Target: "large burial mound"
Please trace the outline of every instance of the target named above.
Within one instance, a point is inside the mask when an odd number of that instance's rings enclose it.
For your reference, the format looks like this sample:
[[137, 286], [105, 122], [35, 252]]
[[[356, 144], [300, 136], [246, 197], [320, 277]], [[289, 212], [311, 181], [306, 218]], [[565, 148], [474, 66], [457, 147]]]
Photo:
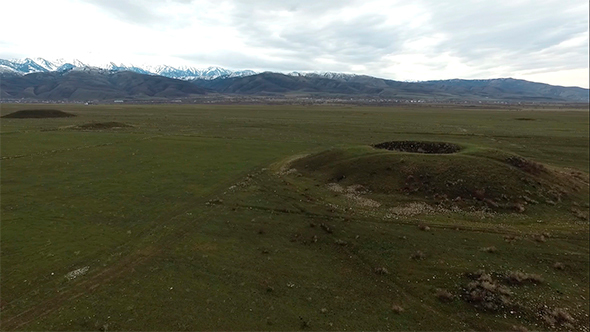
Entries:
[[133, 126], [124, 123], [118, 122], [93, 122], [91, 123], [83, 124], [76, 127], [77, 129], [88, 130], [103, 130], [112, 129], [129, 128]]
[[331, 186], [337, 185], [341, 188], [352, 188], [360, 186], [369, 192], [371, 198], [386, 206], [391, 202], [416, 201], [462, 209], [485, 208], [500, 212], [523, 212], [534, 207], [562, 208], [572, 212], [582, 218], [587, 218], [587, 213], [572, 210], [572, 206], [588, 204], [588, 175], [581, 172], [556, 168], [544, 165], [520, 156], [497, 150], [439, 142], [424, 142], [398, 141], [366, 146], [332, 149], [296, 160], [290, 166], [304, 176]]
[[35, 109], [33, 110], [21, 110], [2, 116], [2, 118], [18, 118], [22, 119], [29, 118], [59, 118], [72, 117], [76, 116], [76, 115], [58, 110], [46, 109]]

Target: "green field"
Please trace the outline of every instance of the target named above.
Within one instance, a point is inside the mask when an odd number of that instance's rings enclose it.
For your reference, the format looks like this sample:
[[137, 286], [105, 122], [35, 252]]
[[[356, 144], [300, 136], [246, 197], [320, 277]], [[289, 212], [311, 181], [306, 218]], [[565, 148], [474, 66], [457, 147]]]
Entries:
[[[2, 105], [0, 115], [31, 108], [58, 109], [78, 115], [67, 119], [1, 119], [1, 330], [340, 330], [588, 330], [589, 270], [588, 176], [589, 170], [589, 108], [503, 108], [434, 106], [364, 107], [360, 106], [78, 105]], [[433, 172], [430, 167], [462, 168], [451, 176], [472, 176], [491, 188], [507, 186], [520, 197], [547, 184], [558, 186], [566, 182], [557, 202], [529, 201], [525, 211], [493, 210], [481, 204], [460, 210], [438, 209], [434, 197], [400, 193], [395, 184], [408, 176], [381, 176], [379, 162], [366, 156], [398, 158], [382, 168], [401, 175], [398, 163], [409, 163], [417, 169]], [[467, 147], [465, 153], [447, 157], [375, 151], [368, 145], [392, 140], [445, 141]], [[509, 181], [507, 174], [521, 174], [507, 166], [498, 172], [498, 156], [518, 155], [551, 170], [544, 178], [520, 175]], [[131, 125], [125, 128], [85, 129], [79, 125], [112, 121]], [[367, 193], [346, 192], [359, 182], [371, 189]], [[349, 176], [339, 184], [334, 184], [337, 171]], [[528, 184], [519, 188], [520, 178]]]

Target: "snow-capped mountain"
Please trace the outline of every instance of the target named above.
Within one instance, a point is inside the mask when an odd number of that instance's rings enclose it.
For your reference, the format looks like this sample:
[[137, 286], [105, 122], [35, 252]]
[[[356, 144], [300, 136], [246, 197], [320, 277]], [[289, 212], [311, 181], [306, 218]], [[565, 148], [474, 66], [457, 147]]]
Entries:
[[41, 58], [27, 58], [8, 60], [0, 59], [0, 73], [22, 75], [39, 72], [51, 72], [55, 71], [59, 72], [92, 67], [105, 70], [114, 71], [130, 71], [143, 74], [156, 75], [178, 79], [188, 80], [203, 79], [210, 80], [218, 78], [240, 77], [254, 75], [257, 73], [251, 70], [234, 71], [219, 67], [198, 68], [185, 66], [178, 67], [174, 67], [166, 65], [150, 66], [149, 65], [143, 66], [120, 64], [113, 62], [92, 66], [75, 59], [73, 60], [58, 59], [52, 61]]
[[294, 71], [289, 73], [286, 75], [294, 76], [317, 77], [324, 78], [328, 78], [334, 80], [344, 80], [349, 78], [358, 76], [357, 74], [353, 74], [339, 73], [328, 71], [318, 71], [304, 72]]
[[314, 77], [321, 78], [336, 79], [334, 80], [347, 81], [351, 79], [360, 75], [335, 72], [322, 72], [315, 71], [311, 72], [291, 72], [287, 75], [293, 76]]

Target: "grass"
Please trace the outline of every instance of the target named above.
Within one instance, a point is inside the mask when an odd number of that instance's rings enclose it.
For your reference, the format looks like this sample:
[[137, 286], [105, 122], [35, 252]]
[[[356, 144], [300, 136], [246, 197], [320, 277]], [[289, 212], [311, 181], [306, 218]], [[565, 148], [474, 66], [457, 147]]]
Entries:
[[[323, 175], [311, 176], [294, 162], [296, 171], [288, 171], [293, 156], [332, 151], [331, 162], [341, 157], [341, 165], [358, 158], [399, 157], [400, 152], [374, 151], [366, 145], [397, 140], [447, 141], [466, 147], [458, 154], [445, 156], [405, 154], [406, 162], [412, 160], [425, 168], [435, 157], [437, 166], [451, 158], [491, 171], [487, 165], [501, 165], [506, 156], [518, 155], [552, 169], [570, 168], [588, 177], [588, 110], [509, 110], [420, 107], [406, 108], [170, 105], [148, 106], [52, 105], [77, 117], [40, 119], [2, 119], [0, 128], [1, 150], [1, 317], [3, 330], [449, 330], [479, 329], [509, 330], [514, 326], [536, 330], [582, 328], [588, 314], [588, 221], [575, 216], [571, 208], [587, 214], [588, 194], [583, 188], [568, 197], [567, 205], [528, 204], [525, 213], [453, 211], [407, 209], [388, 218], [389, 209], [417, 202], [415, 197], [399, 194], [392, 186], [387, 192], [347, 190], [365, 178], [348, 172], [340, 193], [329, 188]], [[472, 280], [465, 274], [482, 269], [493, 275], [494, 285], [473, 285], [482, 297], [509, 276], [524, 282], [510, 286], [510, 301], [520, 308], [513, 314], [479, 309], [460, 295]], [[76, 128], [87, 123], [126, 123], [129, 128], [82, 131]], [[2, 105], [1, 116], [23, 108], [19, 105]], [[452, 295], [451, 301], [439, 300], [441, 289]], [[383, 202], [377, 207], [360, 198]], [[542, 283], [528, 282], [541, 277]]]

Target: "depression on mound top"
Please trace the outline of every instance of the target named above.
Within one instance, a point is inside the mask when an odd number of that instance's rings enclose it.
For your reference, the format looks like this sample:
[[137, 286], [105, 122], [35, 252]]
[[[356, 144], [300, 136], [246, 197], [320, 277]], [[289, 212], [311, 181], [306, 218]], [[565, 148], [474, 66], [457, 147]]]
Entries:
[[391, 141], [372, 145], [374, 148], [405, 152], [415, 153], [434, 154], [449, 154], [458, 152], [462, 149], [459, 145], [451, 143], [443, 142], [414, 141], [413, 141]]

